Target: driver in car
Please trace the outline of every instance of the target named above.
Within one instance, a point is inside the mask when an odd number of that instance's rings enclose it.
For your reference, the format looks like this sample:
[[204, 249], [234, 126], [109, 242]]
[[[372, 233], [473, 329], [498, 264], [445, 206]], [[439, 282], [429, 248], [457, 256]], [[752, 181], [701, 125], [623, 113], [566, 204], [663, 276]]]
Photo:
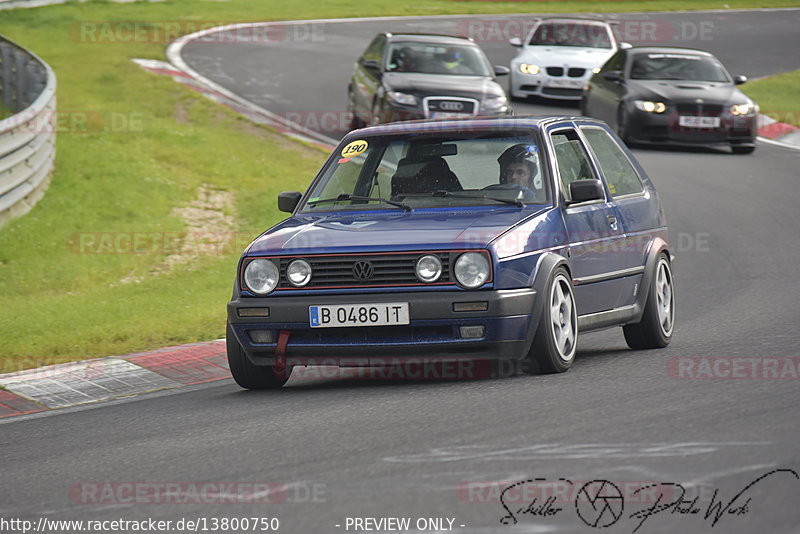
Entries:
[[538, 173], [536, 147], [532, 145], [518, 144], [507, 148], [497, 159], [500, 166], [500, 188], [506, 189], [516, 187], [520, 189], [520, 198], [527, 200], [542, 200], [546, 198], [542, 178]]

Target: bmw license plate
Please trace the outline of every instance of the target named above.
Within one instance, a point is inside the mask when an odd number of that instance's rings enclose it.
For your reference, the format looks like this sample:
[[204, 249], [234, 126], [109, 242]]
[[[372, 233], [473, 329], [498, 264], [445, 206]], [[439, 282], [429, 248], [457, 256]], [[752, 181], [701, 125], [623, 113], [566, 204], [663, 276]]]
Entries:
[[377, 304], [331, 305], [309, 306], [309, 313], [310, 326], [314, 328], [335, 327], [365, 326], [404, 325], [410, 324], [408, 303], [381, 303]]
[[556, 79], [554, 79], [549, 81], [548, 85], [551, 87], [574, 88], [582, 88], [584, 83], [582, 80]]
[[718, 128], [720, 125], [720, 117], [687, 116], [679, 116], [679, 125], [683, 127], [696, 128]]

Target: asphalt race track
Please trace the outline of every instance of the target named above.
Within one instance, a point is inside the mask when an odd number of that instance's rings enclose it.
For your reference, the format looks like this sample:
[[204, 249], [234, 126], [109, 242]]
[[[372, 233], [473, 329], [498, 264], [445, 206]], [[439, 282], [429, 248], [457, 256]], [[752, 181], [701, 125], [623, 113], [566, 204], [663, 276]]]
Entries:
[[[0, 425], [3, 454], [0, 512], [3, 516], [70, 519], [157, 519], [210, 518], [279, 517], [281, 533], [346, 533], [347, 517], [399, 517], [452, 519], [456, 532], [590, 533], [618, 515], [622, 516], [602, 532], [704, 532], [789, 534], [800, 531], [799, 361], [800, 325], [800, 216], [800, 152], [760, 142], [754, 155], [734, 156], [723, 150], [635, 149], [637, 155], [657, 185], [667, 212], [676, 261], [677, 323], [673, 342], [666, 350], [628, 351], [619, 328], [582, 337], [574, 369], [562, 375], [462, 381], [415, 381], [329, 377], [295, 380], [277, 392], [245, 392], [231, 380], [96, 406], [14, 419]], [[377, 30], [452, 31], [459, 22], [420, 20], [323, 24], [322, 41], [253, 43], [195, 42], [184, 48], [184, 58], [197, 72], [274, 112], [342, 111], [352, 62]], [[770, 12], [657, 15], [651, 19], [679, 27], [682, 21], [713, 22], [712, 39], [675, 43], [714, 51], [733, 73], [755, 77], [800, 68], [797, 46], [800, 10]], [[576, 507], [572, 495], [551, 500], [550, 516], [544, 518], [549, 483], [567, 478], [575, 491], [591, 480], [606, 480], [623, 489], [657, 483], [679, 483], [687, 488], [684, 511], [695, 497], [699, 513], [664, 512], [644, 520], [630, 515], [655, 504], [656, 498], [627, 498], [623, 514], [611, 497]], [[186, 495], [194, 485], [223, 482], [282, 489], [270, 503], [232, 502], [223, 495], [201, 502]], [[180, 485], [185, 498], [162, 498], [155, 503], [100, 494], [130, 482]], [[500, 490], [517, 482], [539, 478], [531, 495], [505, 494], [510, 509], [525, 508], [535, 496], [540, 515], [518, 514], [516, 526], [500, 502]], [[751, 482], [777, 469], [794, 470], [773, 473], [746, 490], [716, 522], [703, 516], [714, 499], [725, 506]], [[534, 103], [516, 106], [516, 113], [577, 113], [577, 107]], [[514, 51], [502, 41], [483, 45], [494, 62], [507, 65]], [[779, 375], [750, 376], [766, 358], [779, 358]], [[678, 499], [679, 486], [660, 486], [665, 502]]]

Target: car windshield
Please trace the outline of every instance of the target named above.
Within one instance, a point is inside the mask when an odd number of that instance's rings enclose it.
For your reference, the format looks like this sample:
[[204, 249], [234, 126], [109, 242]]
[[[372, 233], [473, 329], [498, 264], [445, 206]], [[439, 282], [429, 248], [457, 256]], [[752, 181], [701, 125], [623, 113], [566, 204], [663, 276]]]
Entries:
[[445, 46], [434, 44], [407, 42], [408, 43], [398, 42], [390, 45], [387, 57], [386, 71], [391, 72], [405, 72], [473, 76], [491, 76], [492, 72], [485, 57], [477, 47], [471, 46]]
[[562, 22], [555, 21], [541, 23], [535, 30], [529, 42], [530, 45], [585, 47], [609, 49], [613, 47], [608, 29], [604, 24], [577, 22]]
[[549, 203], [550, 191], [540, 163], [540, 148], [528, 131], [513, 130], [473, 133], [376, 136], [364, 137], [340, 146], [329, 160], [300, 211], [327, 211], [377, 209], [389, 210], [470, 206], [492, 206], [538, 204]]
[[664, 53], [640, 53], [634, 57], [630, 75], [630, 79], [655, 80], [675, 80], [721, 82], [729, 82], [730, 80], [723, 66], [713, 57], [688, 54]]

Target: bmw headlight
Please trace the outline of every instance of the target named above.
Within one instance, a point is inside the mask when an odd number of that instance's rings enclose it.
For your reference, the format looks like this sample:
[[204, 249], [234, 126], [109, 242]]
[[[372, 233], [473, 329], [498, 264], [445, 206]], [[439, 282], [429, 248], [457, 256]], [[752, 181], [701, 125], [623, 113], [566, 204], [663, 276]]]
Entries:
[[280, 277], [278, 268], [273, 261], [265, 259], [256, 259], [249, 262], [244, 271], [244, 281], [248, 289], [257, 294], [262, 295], [271, 292], [278, 284]]
[[485, 110], [497, 110], [507, 106], [508, 102], [506, 96], [500, 96], [498, 97], [493, 97], [483, 100], [482, 107]]
[[521, 73], [534, 75], [540, 73], [540, 68], [538, 65], [522, 63], [518, 67]]
[[650, 113], [656, 113], [658, 114], [666, 112], [666, 107], [665, 103], [661, 102], [648, 101], [636, 100], [634, 103], [637, 109]]
[[730, 107], [732, 115], [747, 115], [753, 113], [755, 108], [753, 102], [749, 102], [742, 104], [735, 104]]
[[392, 91], [388, 91], [386, 94], [387, 97], [391, 102], [409, 106], [418, 104], [417, 97], [414, 95], [400, 92]]
[[442, 270], [442, 265], [441, 261], [437, 256], [431, 255], [426, 255], [419, 258], [416, 264], [416, 275], [419, 280], [426, 283], [435, 282], [441, 276]]
[[488, 280], [490, 271], [490, 264], [485, 254], [473, 252], [466, 252], [457, 259], [454, 266], [454, 271], [455, 277], [459, 284], [469, 289], [474, 289], [481, 286]]
[[302, 259], [297, 259], [288, 264], [286, 275], [289, 282], [296, 287], [301, 287], [306, 285], [310, 281], [312, 274], [312, 270], [310, 264], [306, 261]]

